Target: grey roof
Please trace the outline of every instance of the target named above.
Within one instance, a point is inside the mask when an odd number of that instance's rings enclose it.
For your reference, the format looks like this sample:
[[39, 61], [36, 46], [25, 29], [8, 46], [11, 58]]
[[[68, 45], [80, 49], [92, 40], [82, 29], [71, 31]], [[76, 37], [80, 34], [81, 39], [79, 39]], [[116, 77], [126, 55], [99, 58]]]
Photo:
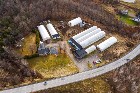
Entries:
[[[83, 49], [81, 45], [76, 42], [73, 38], [70, 38], [68, 42], [70, 42], [68, 43], [76, 49], [76, 50], [80, 50]], [[76, 47], [75, 48], [75, 46], [76, 46]]]
[[60, 35], [58, 34], [54, 34], [56, 35], [52, 35], [52, 37], [58, 39], [56, 38], [60, 38]]
[[45, 49], [45, 47], [44, 43], [40, 43], [39, 45], [39, 49]]
[[41, 55], [49, 54], [50, 51], [49, 48], [46, 48], [42, 49], [38, 49], [38, 54], [43, 54]]
[[58, 50], [56, 48], [52, 47], [50, 49], [50, 54], [58, 54]]
[[86, 53], [85, 49], [81, 49], [83, 50], [76, 50], [74, 53], [74, 54], [76, 57], [77, 58], [82, 58], [87, 55], [87, 51]]

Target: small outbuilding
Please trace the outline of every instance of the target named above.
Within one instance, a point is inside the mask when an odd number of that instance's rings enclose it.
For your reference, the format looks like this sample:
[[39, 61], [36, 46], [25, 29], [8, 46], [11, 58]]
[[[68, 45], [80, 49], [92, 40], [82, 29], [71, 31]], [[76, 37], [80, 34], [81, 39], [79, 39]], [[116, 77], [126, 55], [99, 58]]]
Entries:
[[76, 18], [68, 22], [68, 25], [71, 27], [82, 23], [82, 19], [79, 17], [77, 18]]
[[39, 25], [41, 26], [37, 26], [41, 36], [43, 41], [45, 41], [51, 38], [50, 37], [50, 36], [46, 29], [44, 25]]

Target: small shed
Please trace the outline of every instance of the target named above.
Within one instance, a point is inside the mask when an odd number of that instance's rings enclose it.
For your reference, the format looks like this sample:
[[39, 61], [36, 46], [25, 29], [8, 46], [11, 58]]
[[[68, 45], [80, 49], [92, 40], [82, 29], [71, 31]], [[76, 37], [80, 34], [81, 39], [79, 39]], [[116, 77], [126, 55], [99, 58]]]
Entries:
[[76, 18], [68, 22], [68, 25], [71, 27], [79, 24], [82, 23], [82, 19], [79, 17], [77, 18]]

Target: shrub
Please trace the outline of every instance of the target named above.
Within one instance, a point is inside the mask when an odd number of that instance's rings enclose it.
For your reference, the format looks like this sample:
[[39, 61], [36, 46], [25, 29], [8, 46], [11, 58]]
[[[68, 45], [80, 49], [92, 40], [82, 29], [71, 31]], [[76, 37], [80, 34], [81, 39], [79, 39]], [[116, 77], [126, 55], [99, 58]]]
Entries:
[[37, 57], [39, 57], [39, 54], [35, 53], [37, 54], [35, 54], [28, 56], [29, 55], [24, 56], [24, 59], [29, 59]]

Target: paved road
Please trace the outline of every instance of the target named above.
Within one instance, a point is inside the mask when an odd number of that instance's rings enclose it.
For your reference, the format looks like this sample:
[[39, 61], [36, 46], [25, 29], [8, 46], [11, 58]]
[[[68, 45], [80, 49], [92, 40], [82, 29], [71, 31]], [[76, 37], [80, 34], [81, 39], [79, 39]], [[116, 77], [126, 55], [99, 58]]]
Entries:
[[55, 87], [71, 83], [76, 82], [90, 78], [92, 78], [100, 75], [110, 71], [119, 67], [129, 62], [138, 55], [140, 54], [140, 43], [136, 48], [123, 57], [116, 61], [104, 66], [88, 71], [80, 73], [65, 77], [54, 79], [47, 81], [46, 80], [47, 84], [48, 85], [44, 85], [44, 82], [42, 82], [38, 83], [25, 86], [21, 87], [19, 87], [12, 89], [1, 91], [0, 93], [26, 93], [33, 92], [46, 89]]

